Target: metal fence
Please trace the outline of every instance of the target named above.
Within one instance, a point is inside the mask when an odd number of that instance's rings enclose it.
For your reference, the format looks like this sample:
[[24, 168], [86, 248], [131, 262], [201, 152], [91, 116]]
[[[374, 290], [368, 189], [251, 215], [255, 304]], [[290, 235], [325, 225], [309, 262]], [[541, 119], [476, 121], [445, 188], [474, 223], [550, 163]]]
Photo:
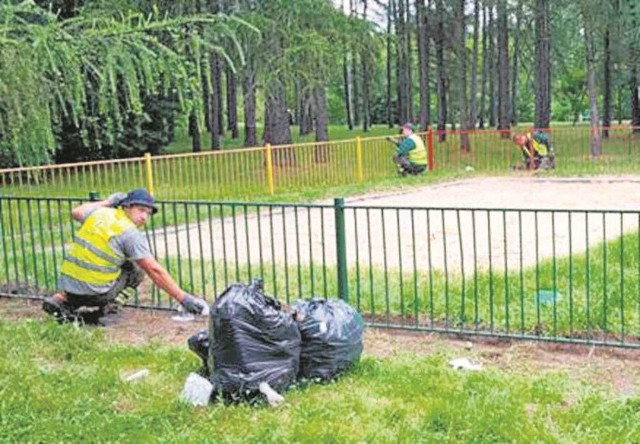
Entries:
[[[17, 196], [60, 197], [79, 196], [93, 190], [107, 195], [111, 192], [146, 186], [156, 197], [164, 199], [254, 200], [275, 195], [284, 196], [290, 191], [296, 193], [346, 185], [373, 183], [396, 176], [396, 171], [391, 159], [395, 148], [382, 137], [272, 147], [268, 145], [264, 147], [173, 155], [149, 156], [138, 158], [0, 170], [0, 193]], [[423, 175], [425, 182], [438, 175], [472, 171], [487, 174], [508, 174], [511, 166], [521, 163], [522, 156], [509, 137], [513, 132], [482, 130], [478, 131], [432, 131], [422, 134], [429, 151], [430, 173]], [[640, 171], [640, 139], [629, 126], [603, 128], [603, 155], [594, 160], [590, 155], [590, 127], [560, 127], [549, 130], [556, 153], [556, 173], [564, 175], [635, 172]]]
[[[287, 303], [314, 296], [343, 298], [359, 309], [370, 325], [406, 329], [633, 347], [640, 347], [640, 213], [634, 211], [546, 210], [483, 208], [414, 208], [347, 205], [339, 198], [331, 205], [305, 205], [170, 201], [161, 201], [159, 214], [152, 218], [146, 234], [158, 259], [185, 290], [206, 296], [210, 301], [232, 282], [247, 282], [256, 277], [264, 279], [266, 292]], [[0, 294], [40, 297], [54, 289], [64, 249], [77, 227], [70, 217], [71, 208], [81, 202], [77, 199], [0, 197]], [[130, 304], [162, 308], [172, 307], [169, 298], [146, 281]]]

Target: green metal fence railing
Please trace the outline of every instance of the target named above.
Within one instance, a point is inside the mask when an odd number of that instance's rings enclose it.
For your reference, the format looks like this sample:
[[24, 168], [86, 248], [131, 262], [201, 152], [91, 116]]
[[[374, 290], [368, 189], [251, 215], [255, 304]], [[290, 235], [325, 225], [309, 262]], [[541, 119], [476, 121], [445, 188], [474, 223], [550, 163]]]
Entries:
[[[264, 280], [266, 292], [285, 302], [314, 296], [344, 298], [362, 313], [371, 326], [631, 347], [640, 347], [640, 212], [634, 211], [474, 208], [424, 208], [347, 205], [339, 198], [333, 204], [309, 205], [191, 201], [159, 201], [160, 213], [152, 218], [146, 232], [156, 256], [183, 288], [211, 300], [233, 282], [246, 282], [258, 276]], [[0, 294], [39, 298], [54, 290], [66, 242], [70, 241], [77, 226], [71, 219], [70, 211], [79, 199], [10, 197], [0, 195]], [[132, 305], [171, 308], [169, 298], [147, 282], [142, 285]]]

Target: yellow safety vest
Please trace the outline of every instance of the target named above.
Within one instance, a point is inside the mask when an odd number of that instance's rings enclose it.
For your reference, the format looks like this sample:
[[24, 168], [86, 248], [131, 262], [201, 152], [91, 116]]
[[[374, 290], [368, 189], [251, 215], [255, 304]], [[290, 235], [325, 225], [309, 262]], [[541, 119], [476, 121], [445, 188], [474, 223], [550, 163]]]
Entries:
[[415, 143], [415, 148], [408, 153], [408, 158], [411, 163], [415, 165], [427, 165], [427, 154], [425, 146], [421, 138], [417, 134], [413, 134], [408, 137]]
[[541, 156], [546, 156], [548, 153], [547, 146], [544, 144], [537, 142], [533, 136], [532, 133], [528, 133], [527, 138], [531, 141], [531, 145], [534, 153], [538, 153]]
[[102, 208], [92, 213], [84, 222], [75, 237], [66, 255], [61, 267], [61, 273], [79, 281], [97, 286], [108, 286], [119, 277], [125, 257], [113, 250], [109, 243], [110, 239], [121, 234], [126, 230], [136, 227], [122, 209]]

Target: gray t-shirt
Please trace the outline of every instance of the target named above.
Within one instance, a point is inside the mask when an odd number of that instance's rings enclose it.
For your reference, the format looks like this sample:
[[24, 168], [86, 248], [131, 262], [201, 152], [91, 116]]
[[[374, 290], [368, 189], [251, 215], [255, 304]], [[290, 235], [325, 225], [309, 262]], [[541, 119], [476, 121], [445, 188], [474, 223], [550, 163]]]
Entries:
[[[154, 257], [151, 251], [148, 240], [144, 232], [136, 228], [132, 228], [124, 231], [122, 234], [112, 237], [109, 241], [111, 248], [120, 256], [124, 258], [122, 264], [127, 260], [134, 261]], [[103, 294], [108, 292], [115, 283], [115, 281], [106, 286], [95, 286], [75, 279], [62, 273], [58, 280], [58, 287], [65, 292], [80, 295], [92, 295]], [[92, 212], [84, 215], [83, 222]]]

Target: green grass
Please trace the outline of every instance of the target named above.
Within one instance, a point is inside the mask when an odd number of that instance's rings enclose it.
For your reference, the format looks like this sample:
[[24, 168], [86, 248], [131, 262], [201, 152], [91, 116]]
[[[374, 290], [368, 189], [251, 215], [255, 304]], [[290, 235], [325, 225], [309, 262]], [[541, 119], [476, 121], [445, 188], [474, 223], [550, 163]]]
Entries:
[[[392, 358], [382, 359], [365, 356], [355, 369], [334, 383], [294, 389], [287, 393], [285, 406], [278, 408], [213, 405], [207, 408], [194, 408], [180, 403], [178, 397], [187, 374], [198, 369], [200, 360], [185, 347], [171, 348], [155, 342], [141, 348], [107, 343], [102, 330], [59, 326], [52, 321], [8, 321], [0, 319], [0, 442], [324, 442], [452, 442], [469, 443], [522, 442], [633, 442], [639, 440], [640, 403], [637, 398], [622, 399], [596, 379], [589, 385], [579, 382], [566, 369], [530, 376], [527, 370], [505, 370], [493, 366], [476, 373], [457, 373], [446, 364], [457, 352], [445, 346], [429, 357], [400, 352]], [[150, 376], [135, 383], [122, 382], [122, 376], [142, 368], [150, 369]]]

